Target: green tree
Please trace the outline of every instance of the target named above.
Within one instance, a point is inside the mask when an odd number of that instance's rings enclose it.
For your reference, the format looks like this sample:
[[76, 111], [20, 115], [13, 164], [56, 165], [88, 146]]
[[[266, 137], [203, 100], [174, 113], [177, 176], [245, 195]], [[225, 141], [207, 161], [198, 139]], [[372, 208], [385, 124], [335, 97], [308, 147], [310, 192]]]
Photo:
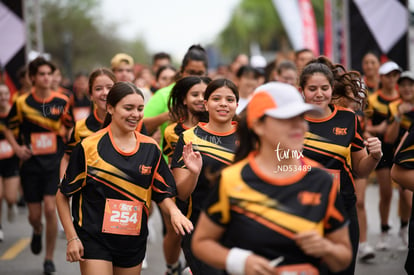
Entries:
[[[238, 7], [236, 7], [229, 23], [219, 35], [215, 44], [216, 44], [224, 56], [229, 57], [241, 52], [249, 53], [251, 43], [258, 43], [260, 47], [263, 51], [275, 51], [283, 49], [291, 46], [286, 42], [288, 41], [286, 33], [273, 4], [272, 0], [242, 0]], [[324, 6], [323, 0], [312, 0], [318, 29], [323, 26], [323, 18]]]
[[99, 66], [104, 66], [109, 67], [112, 56], [119, 52], [126, 52], [136, 57], [139, 48], [139, 60], [147, 60], [148, 52], [144, 42], [138, 39], [135, 41], [126, 41], [116, 36], [116, 25], [109, 25], [102, 20], [98, 13], [99, 5], [99, 1], [95, 0], [42, 0], [42, 19], [45, 50], [52, 55], [52, 60], [58, 64], [69, 77], [74, 73], [80, 70], [84, 70], [89, 71]]

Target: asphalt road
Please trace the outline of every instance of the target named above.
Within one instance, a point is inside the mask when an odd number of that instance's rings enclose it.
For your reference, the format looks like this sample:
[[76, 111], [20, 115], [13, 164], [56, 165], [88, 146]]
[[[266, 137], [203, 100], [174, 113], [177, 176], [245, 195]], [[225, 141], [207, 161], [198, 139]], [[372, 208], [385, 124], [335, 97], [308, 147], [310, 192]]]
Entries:
[[[19, 208], [19, 212], [14, 223], [8, 223], [6, 217], [6, 205], [3, 203], [3, 222], [2, 224], [5, 237], [4, 241], [0, 243], [0, 275], [38, 275], [43, 274], [43, 262], [44, 252], [37, 256], [32, 254], [29, 247], [31, 235], [31, 228], [27, 221], [27, 209], [23, 208]], [[395, 248], [401, 243], [397, 235], [399, 226], [399, 220], [397, 216], [398, 193], [395, 189], [393, 198], [390, 223], [392, 227], [393, 241], [394, 249], [384, 252], [377, 252], [376, 257], [369, 263], [362, 263], [358, 262], [355, 275], [368, 275], [373, 274], [377, 275], [394, 274], [392, 275], [406, 274], [403, 268], [407, 251], [400, 251]], [[165, 264], [162, 252], [161, 222], [158, 210], [155, 210], [152, 220], [155, 230], [154, 238], [149, 242], [147, 257], [149, 267], [142, 272], [143, 275], [160, 275], [165, 273]], [[368, 239], [370, 243], [375, 244], [379, 234], [378, 195], [378, 190], [377, 186], [372, 184], [367, 188], [366, 206], [368, 210], [368, 222], [369, 226]], [[80, 274], [78, 263], [70, 263], [66, 262], [65, 257], [66, 241], [62, 234], [58, 238], [55, 256], [56, 274], [63, 275], [69, 275]]]

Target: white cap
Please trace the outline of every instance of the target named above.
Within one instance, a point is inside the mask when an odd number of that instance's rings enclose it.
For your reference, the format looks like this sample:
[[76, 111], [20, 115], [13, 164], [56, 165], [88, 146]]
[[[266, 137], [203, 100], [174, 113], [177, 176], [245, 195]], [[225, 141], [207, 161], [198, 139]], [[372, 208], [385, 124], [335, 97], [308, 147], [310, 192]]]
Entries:
[[252, 55], [250, 59], [250, 65], [255, 68], [262, 68], [266, 67], [267, 63], [266, 59], [263, 56], [259, 55]]
[[293, 86], [288, 84], [277, 82], [270, 82], [258, 87], [253, 94], [247, 106], [247, 123], [249, 128], [251, 127], [253, 122], [264, 115], [280, 119], [288, 119], [310, 111], [320, 112], [321, 110], [316, 106], [311, 104], [305, 103], [299, 91]]
[[405, 71], [402, 73], [401, 74], [398, 80], [398, 85], [402, 80], [406, 79], [410, 79], [408, 80], [414, 81], [414, 73], [410, 71]]
[[386, 62], [380, 66], [379, 70], [379, 74], [381, 75], [385, 75], [393, 71], [397, 71], [401, 73], [402, 71], [398, 64], [392, 61], [388, 61]]

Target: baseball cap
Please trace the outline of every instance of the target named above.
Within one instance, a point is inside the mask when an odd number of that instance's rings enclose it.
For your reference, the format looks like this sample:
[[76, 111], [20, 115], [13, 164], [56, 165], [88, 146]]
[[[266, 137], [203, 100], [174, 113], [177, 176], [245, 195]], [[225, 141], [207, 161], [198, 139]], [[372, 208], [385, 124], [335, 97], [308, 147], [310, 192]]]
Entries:
[[410, 79], [408, 80], [414, 81], [414, 73], [410, 71], [405, 71], [402, 73], [401, 74], [398, 80], [398, 85], [402, 80], [406, 79]]
[[247, 105], [247, 123], [249, 128], [251, 128], [254, 121], [255, 121], [264, 115], [279, 119], [288, 119], [311, 111], [319, 113], [321, 111], [319, 107], [304, 102], [303, 98], [298, 90], [293, 86], [288, 84], [277, 82], [270, 82], [258, 87], [253, 94]]
[[393, 71], [395, 71], [402, 72], [401, 68], [398, 65], [398, 64], [392, 61], [388, 61], [386, 62], [380, 66], [379, 70], [379, 74], [381, 75], [385, 75]]
[[123, 62], [125, 62], [130, 65], [134, 65], [134, 61], [132, 57], [130, 55], [123, 53], [117, 53], [111, 60], [111, 68], [113, 69], [119, 67], [119, 65]]

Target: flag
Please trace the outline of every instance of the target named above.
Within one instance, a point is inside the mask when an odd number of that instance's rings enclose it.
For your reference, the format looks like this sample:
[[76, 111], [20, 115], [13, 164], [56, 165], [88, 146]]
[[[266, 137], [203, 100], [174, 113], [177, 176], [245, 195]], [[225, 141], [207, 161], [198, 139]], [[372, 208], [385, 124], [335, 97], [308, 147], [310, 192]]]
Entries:
[[324, 55], [333, 60], [334, 56], [333, 49], [334, 47], [333, 42], [334, 44], [333, 35], [333, 31], [332, 26], [333, 28], [332, 17], [332, 4], [331, 0], [324, 0]]
[[286, 31], [290, 42], [294, 50], [300, 50], [306, 48], [310, 49], [317, 55], [319, 55], [319, 47], [316, 24], [313, 8], [310, 0], [272, 0], [274, 6]]
[[303, 32], [302, 30], [304, 48], [307, 48], [312, 50], [317, 57], [319, 54], [319, 46], [317, 30], [316, 24], [315, 17], [311, 1], [309, 0], [299, 0], [299, 7], [302, 20], [302, 26]]
[[17, 78], [17, 72], [21, 67], [25, 65], [25, 47], [26, 39], [25, 24], [23, 18], [23, 9], [22, 0], [2, 0], [0, 3], [0, 31], [1, 35], [0, 52], [0, 66], [3, 71], [5, 79], [7, 85], [13, 94], [19, 87], [19, 82]]
[[379, 53], [381, 60], [389, 59], [394, 61], [404, 69], [408, 69], [408, 34], [409, 12], [406, 0], [383, 0], [379, 1], [367, 0], [350, 0], [348, 9], [349, 23], [349, 34], [350, 64], [351, 68], [361, 71], [361, 64], [362, 58], [366, 52], [371, 51]]

